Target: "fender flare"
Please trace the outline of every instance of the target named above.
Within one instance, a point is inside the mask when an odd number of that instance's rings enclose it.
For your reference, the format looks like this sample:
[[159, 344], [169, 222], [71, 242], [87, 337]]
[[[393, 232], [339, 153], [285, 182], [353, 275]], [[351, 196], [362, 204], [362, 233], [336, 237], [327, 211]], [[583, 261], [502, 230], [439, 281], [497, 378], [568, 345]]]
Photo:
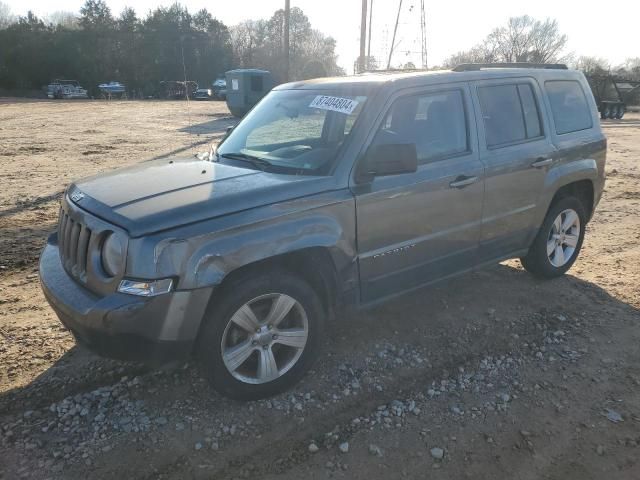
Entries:
[[543, 221], [558, 191], [562, 188], [573, 183], [586, 180], [590, 181], [594, 189], [599, 175], [597, 163], [594, 159], [587, 158], [562, 164], [550, 169], [546, 177], [542, 193], [537, 211], [536, 224], [540, 225]]
[[181, 270], [185, 274], [180, 283], [180, 289], [195, 289], [220, 285], [229, 274], [238, 269], [260, 261], [309, 248], [319, 247], [329, 250], [336, 272], [340, 272], [354, 264], [355, 252], [340, 224], [335, 218], [320, 214], [298, 218], [293, 218], [285, 222], [266, 223], [258, 227], [254, 224], [249, 227], [215, 235], [208, 238], [192, 239], [188, 241], [190, 253]]

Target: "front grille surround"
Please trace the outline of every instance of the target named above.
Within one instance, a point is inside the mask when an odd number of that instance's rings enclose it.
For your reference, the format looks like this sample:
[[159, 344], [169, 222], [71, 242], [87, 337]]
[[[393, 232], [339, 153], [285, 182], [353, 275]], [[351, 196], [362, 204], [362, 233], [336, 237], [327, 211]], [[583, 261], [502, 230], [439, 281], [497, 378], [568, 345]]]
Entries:
[[106, 295], [115, 292], [119, 283], [124, 276], [125, 270], [124, 265], [121, 274], [114, 276], [109, 276], [102, 267], [101, 258], [102, 245], [109, 234], [118, 234], [124, 241], [123, 259], [126, 259], [128, 243], [126, 240], [128, 237], [125, 231], [98, 218], [79, 207], [66, 194], [62, 200], [60, 209], [57, 234], [59, 253], [63, 268], [71, 277], [94, 293]]
[[58, 238], [61, 260], [66, 271], [83, 283], [86, 283], [87, 266], [89, 257], [89, 246], [93, 233], [89, 227], [75, 220], [61, 207], [59, 217]]

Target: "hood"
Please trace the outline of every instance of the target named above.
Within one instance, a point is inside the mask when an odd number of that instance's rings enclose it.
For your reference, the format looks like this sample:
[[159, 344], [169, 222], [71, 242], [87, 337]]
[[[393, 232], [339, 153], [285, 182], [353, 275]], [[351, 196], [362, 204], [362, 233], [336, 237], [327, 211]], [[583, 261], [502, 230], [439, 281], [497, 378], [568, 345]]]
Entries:
[[69, 199], [85, 210], [111, 223], [127, 230], [133, 238], [187, 224], [210, 219], [224, 215], [322, 192], [335, 188], [334, 178], [330, 177], [283, 175], [242, 168], [196, 159], [164, 159], [144, 163], [81, 180], [71, 185], [68, 191]]

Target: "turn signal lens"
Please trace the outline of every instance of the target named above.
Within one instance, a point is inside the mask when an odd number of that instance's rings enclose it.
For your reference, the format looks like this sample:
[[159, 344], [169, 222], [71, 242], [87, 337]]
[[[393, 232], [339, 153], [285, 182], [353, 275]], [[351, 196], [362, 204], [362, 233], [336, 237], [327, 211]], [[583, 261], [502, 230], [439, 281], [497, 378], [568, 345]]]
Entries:
[[121, 293], [140, 296], [151, 297], [167, 293], [172, 290], [173, 284], [173, 280], [169, 278], [170, 279], [165, 279], [150, 281], [126, 280], [122, 280], [117, 290]]

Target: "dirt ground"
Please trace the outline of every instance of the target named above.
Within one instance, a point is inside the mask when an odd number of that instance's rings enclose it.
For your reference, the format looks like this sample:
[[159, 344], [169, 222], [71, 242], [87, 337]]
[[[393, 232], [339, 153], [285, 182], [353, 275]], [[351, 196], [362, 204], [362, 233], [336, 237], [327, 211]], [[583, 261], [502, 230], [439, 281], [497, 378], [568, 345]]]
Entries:
[[0, 479], [31, 478], [229, 479], [233, 478], [476, 479], [518, 479], [599, 480], [640, 478], [640, 114], [628, 114], [623, 120], [602, 122], [609, 141], [606, 191], [588, 230], [581, 257], [566, 277], [551, 281], [536, 281], [515, 260], [408, 295], [377, 309], [337, 319], [329, 328], [322, 359], [294, 390], [269, 400], [241, 404], [222, 398], [207, 386], [192, 363], [151, 371], [140, 365], [104, 360], [75, 345], [44, 300], [38, 284], [37, 259], [47, 235], [55, 229], [59, 196], [71, 179], [162, 156], [200, 152], [232, 122], [224, 105], [217, 102], [59, 102], [0, 100]]

